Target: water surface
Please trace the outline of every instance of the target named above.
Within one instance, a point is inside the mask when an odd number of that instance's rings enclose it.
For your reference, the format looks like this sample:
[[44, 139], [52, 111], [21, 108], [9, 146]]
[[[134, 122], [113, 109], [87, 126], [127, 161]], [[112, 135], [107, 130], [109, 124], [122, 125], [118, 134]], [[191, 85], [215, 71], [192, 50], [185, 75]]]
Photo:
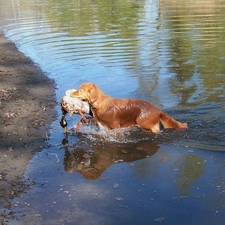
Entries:
[[29, 164], [25, 175], [35, 181], [35, 186], [20, 198], [14, 200], [14, 208], [18, 210], [20, 221], [25, 224], [148, 224], [160, 222], [167, 224], [221, 224], [224, 220], [224, 196], [225, 134], [224, 129], [225, 91], [225, 5], [223, 1], [206, 0], [202, 1], [187, 0], [117, 1], [101, 0], [97, 1], [47, 0], [40, 1], [28, 0], [6, 1], [0, 0], [0, 23], [9, 39], [15, 42], [19, 49], [34, 60], [49, 77], [54, 79], [57, 85], [56, 94], [58, 103], [67, 89], [76, 88], [83, 82], [92, 81], [108, 94], [114, 97], [133, 97], [148, 100], [178, 120], [189, 123], [189, 129], [185, 131], [168, 130], [157, 135], [135, 131], [128, 131], [118, 140], [114, 134], [96, 133], [93, 128], [87, 127], [77, 132], [73, 132], [72, 127], [80, 118], [75, 115], [73, 119], [67, 118], [72, 132], [66, 138], [58, 122], [61, 115], [60, 106], [56, 107], [59, 113], [58, 120], [53, 123], [49, 140], [49, 148], [35, 154]]

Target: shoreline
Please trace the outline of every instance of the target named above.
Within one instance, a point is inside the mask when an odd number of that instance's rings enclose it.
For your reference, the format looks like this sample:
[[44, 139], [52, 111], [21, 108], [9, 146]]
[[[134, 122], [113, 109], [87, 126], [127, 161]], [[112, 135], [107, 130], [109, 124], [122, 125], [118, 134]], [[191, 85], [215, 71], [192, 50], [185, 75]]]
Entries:
[[0, 29], [0, 116], [1, 123], [0, 136], [1, 140], [0, 145], [0, 206], [0, 223], [4, 225], [10, 212], [10, 200], [18, 196], [29, 188], [30, 182], [23, 177], [27, 165], [34, 153], [41, 150], [47, 145], [47, 141], [49, 134], [49, 129], [51, 124], [57, 117], [57, 113], [55, 109], [56, 104], [55, 89], [55, 85], [54, 81], [47, 77], [33, 61], [18, 50], [14, 43], [5, 38], [3, 31]]

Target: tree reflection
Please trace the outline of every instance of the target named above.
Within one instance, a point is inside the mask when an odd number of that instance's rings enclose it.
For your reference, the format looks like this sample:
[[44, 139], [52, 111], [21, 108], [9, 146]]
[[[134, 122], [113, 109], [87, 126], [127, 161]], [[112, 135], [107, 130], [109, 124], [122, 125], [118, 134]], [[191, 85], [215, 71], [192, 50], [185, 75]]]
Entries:
[[[88, 0], [82, 1], [64, 0], [66, 1], [54, 0], [49, 1], [45, 0], [40, 5], [38, 1], [20, 1], [16, 4], [12, 3], [22, 15], [23, 11], [32, 11], [39, 20], [47, 20], [54, 32], [64, 33], [68, 36], [75, 37], [90, 37], [89, 44], [94, 45], [102, 52], [106, 51], [102, 56], [108, 58], [110, 54], [106, 50], [116, 51], [115, 54], [120, 54], [120, 50], [126, 53], [129, 68], [133, 68], [133, 74], [137, 77], [141, 90], [151, 98], [155, 98], [156, 103], [160, 104], [158, 93], [153, 93], [159, 88], [161, 89], [159, 80], [165, 76], [169, 81], [170, 92], [181, 100], [179, 104], [185, 106], [195, 106], [205, 102], [216, 102], [223, 101], [224, 97], [225, 70], [224, 61], [224, 57], [225, 45], [224, 41], [225, 35], [224, 6], [222, 1], [208, 0], [206, 8], [205, 1], [199, 1], [159, 0], [159, 6], [152, 2], [124, 0], [120, 1], [114, 1], [106, 0], [94, 1]], [[99, 35], [95, 42], [91, 42], [93, 35]], [[101, 39], [102, 34], [105, 37]]]
[[136, 162], [132, 167], [131, 165], [131, 170], [133, 173], [136, 179], [136, 180], [140, 180], [144, 181], [149, 179], [151, 175], [152, 180], [155, 181], [159, 170], [160, 169], [160, 165], [157, 161], [147, 159], [149, 160], [143, 160]]
[[178, 168], [176, 175], [176, 180], [177, 188], [181, 195], [184, 196], [188, 196], [190, 190], [193, 185], [193, 182], [200, 179], [200, 177], [204, 174], [206, 170], [206, 166], [204, 163], [204, 158], [203, 158], [196, 154], [189, 154], [191, 155], [180, 156], [175, 162], [173, 166], [173, 167], [177, 169]]
[[52, 19], [52, 22], [56, 20], [59, 24], [58, 25], [62, 30], [73, 36], [84, 36], [89, 35], [93, 32], [104, 33], [111, 33], [114, 31], [118, 37], [128, 38], [137, 37], [137, 30], [136, 25], [139, 18], [139, 13], [138, 13], [140, 5], [133, 1], [126, 0], [120, 1], [100, 0], [102, 1], [92, 1], [88, 0], [84, 1], [79, 1], [67, 0], [63, 2], [59, 0], [51, 0], [49, 6], [45, 10], [48, 17]]
[[189, 105], [198, 105], [204, 102], [217, 102], [224, 101], [224, 90], [223, 85], [225, 82], [225, 76], [221, 75], [225, 73], [224, 59], [225, 43], [222, 41], [225, 37], [224, 26], [225, 28], [225, 22], [223, 18], [224, 10], [223, 2], [212, 0], [207, 1], [207, 8], [205, 1], [193, 1], [161, 0], [160, 3], [160, 14], [164, 19], [166, 21], [161, 29], [168, 29], [170, 33], [170, 38], [168, 42], [172, 51], [170, 63], [172, 65], [171, 72], [175, 73], [175, 77], [170, 81], [171, 90], [174, 94], [178, 93], [182, 93], [182, 104]]

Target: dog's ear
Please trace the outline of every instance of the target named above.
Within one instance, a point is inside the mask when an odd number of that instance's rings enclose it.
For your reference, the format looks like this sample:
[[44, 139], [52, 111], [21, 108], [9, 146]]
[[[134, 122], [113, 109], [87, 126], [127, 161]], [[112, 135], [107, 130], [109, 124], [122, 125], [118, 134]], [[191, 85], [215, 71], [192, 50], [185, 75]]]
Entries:
[[88, 98], [88, 100], [90, 104], [95, 102], [96, 101], [98, 97], [98, 93], [97, 86], [93, 84], [91, 85], [90, 86], [87, 92]]

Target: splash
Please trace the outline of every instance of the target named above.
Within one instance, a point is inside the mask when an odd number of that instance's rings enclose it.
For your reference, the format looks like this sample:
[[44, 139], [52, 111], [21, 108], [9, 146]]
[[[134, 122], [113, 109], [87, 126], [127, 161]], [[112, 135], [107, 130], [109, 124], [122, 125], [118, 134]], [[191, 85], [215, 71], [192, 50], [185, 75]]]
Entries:
[[111, 130], [109, 131], [103, 127], [101, 128], [95, 126], [89, 125], [86, 126], [84, 125], [77, 130], [76, 133], [80, 134], [85, 135], [85, 137], [92, 141], [97, 142], [101, 141], [104, 142], [126, 143], [137, 143], [138, 141], [149, 140], [154, 140], [154, 134], [149, 133], [138, 132], [141, 130], [140, 129], [136, 127], [122, 128]]

